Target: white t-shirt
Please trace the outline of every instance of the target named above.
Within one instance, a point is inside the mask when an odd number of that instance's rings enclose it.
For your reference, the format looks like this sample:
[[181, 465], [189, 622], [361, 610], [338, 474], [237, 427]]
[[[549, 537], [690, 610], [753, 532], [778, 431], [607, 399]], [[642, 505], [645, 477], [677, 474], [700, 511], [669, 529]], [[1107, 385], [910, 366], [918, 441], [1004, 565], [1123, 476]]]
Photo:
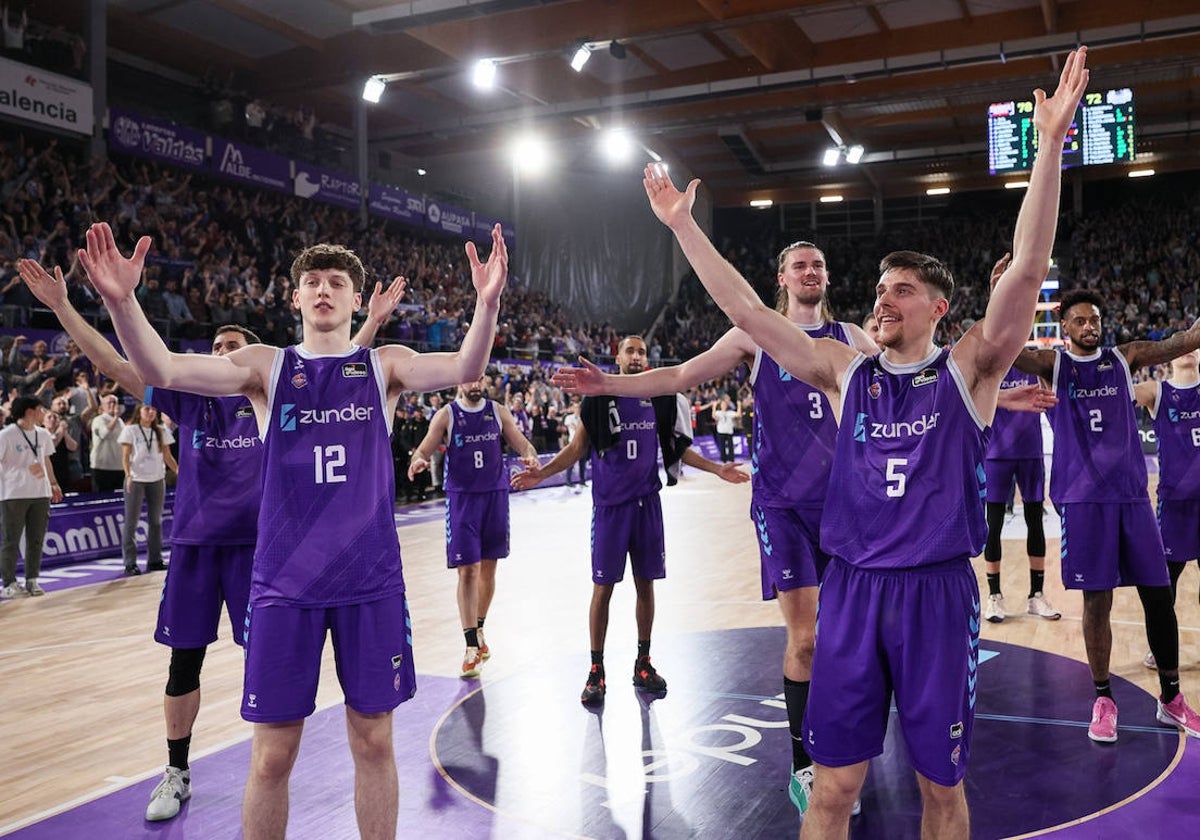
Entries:
[[562, 422], [568, 433], [568, 442], [573, 441], [579, 429], [583, 424], [578, 414], [571, 412], [566, 415]]
[[[144, 427], [139, 424], [129, 424], [122, 429], [119, 438], [119, 443], [132, 445], [129, 474], [133, 481], [145, 483], [155, 482], [165, 478], [165, 462], [159, 447], [157, 433], [153, 427]], [[162, 430], [164, 446], [168, 446], [175, 441], [172, 433], [165, 426]]]
[[29, 431], [22, 430], [15, 422], [0, 429], [0, 500], [19, 499], [51, 498], [50, 478], [45, 469], [45, 461], [55, 448], [51, 434], [44, 427], [38, 426]]
[[728, 434], [732, 435], [734, 432], [734, 422], [738, 412], [731, 410], [723, 410], [713, 409], [712, 414], [716, 423], [716, 431], [721, 434]]

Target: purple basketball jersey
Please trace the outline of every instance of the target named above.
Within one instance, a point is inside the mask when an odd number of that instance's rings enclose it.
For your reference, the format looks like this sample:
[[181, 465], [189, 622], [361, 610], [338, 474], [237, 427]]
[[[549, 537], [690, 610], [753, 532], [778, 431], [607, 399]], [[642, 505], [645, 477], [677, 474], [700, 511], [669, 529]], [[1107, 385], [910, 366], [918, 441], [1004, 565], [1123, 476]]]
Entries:
[[444, 465], [444, 487], [447, 492], [476, 493], [509, 489], [509, 479], [505, 469], [502, 451], [502, 434], [498, 408], [493, 400], [484, 400], [477, 409], [468, 408], [458, 400], [453, 400], [448, 407], [450, 413], [449, 436]]
[[1200, 390], [1195, 383], [1187, 386], [1177, 386], [1167, 382], [1160, 382], [1152, 414], [1159, 447], [1159, 468], [1158, 499], [1164, 500], [1200, 499], [1200, 409]]
[[658, 453], [659, 447], [654, 409], [650, 398], [616, 397], [620, 428], [620, 440], [601, 456], [593, 445], [591, 459], [593, 474], [593, 504], [603, 506], [616, 505], [657, 492], [662, 488], [658, 472]]
[[1134, 409], [1132, 381], [1126, 359], [1113, 348], [1104, 348], [1090, 356], [1078, 356], [1060, 349], [1055, 362], [1053, 388], [1059, 400], [1051, 415], [1054, 443], [1050, 488], [1051, 499], [1058, 505], [1080, 502], [1130, 502], [1148, 498], [1147, 484], [1148, 478]]
[[256, 539], [261, 483], [263, 448], [254, 410], [246, 396], [211, 398], [159, 388], [148, 388], [146, 400], [175, 421], [179, 427], [179, 475], [176, 491], [171, 542], [192, 545], [253, 545]]
[[853, 565], [868, 568], [901, 568], [931, 565], [979, 554], [986, 537], [983, 497], [985, 484], [984, 461], [989, 431], [977, 413], [961, 373], [947, 349], [937, 349], [922, 362], [903, 366], [891, 364], [881, 355], [856, 357], [842, 380], [842, 416], [821, 529], [821, 545], [825, 551]]
[[[1041, 423], [1041, 416], [1038, 412], [1018, 411], [996, 408], [987, 455], [988, 460], [1041, 459], [1043, 454]], [[1030, 384], [1037, 384], [1038, 377], [1018, 371], [1014, 368], [1007, 373], [1000, 385], [1001, 391]]]
[[263, 488], [252, 587], [252, 603], [316, 607], [329, 607], [369, 602], [402, 593], [404, 589], [393, 511], [394, 475], [390, 444], [391, 412], [387, 410], [386, 388], [375, 351], [358, 347], [339, 356], [313, 356], [297, 346], [278, 350], [272, 370], [265, 441]]
[[[819, 506], [824, 505], [830, 469], [833, 461], [837, 424], [831, 405], [823, 393], [783, 370], [769, 355], [758, 348], [750, 375], [755, 403], [752, 463], [751, 467], [753, 504], [762, 507], [780, 507]], [[851, 345], [846, 325], [840, 322], [827, 322], [815, 327], [802, 327], [813, 338], [829, 337]]]

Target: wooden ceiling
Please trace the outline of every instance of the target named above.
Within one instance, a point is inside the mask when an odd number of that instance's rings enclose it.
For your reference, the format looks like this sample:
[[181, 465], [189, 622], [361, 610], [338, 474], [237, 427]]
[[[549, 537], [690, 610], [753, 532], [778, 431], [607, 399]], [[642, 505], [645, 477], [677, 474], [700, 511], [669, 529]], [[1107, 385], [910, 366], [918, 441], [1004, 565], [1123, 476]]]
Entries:
[[[549, 138], [560, 166], [599, 169], [593, 150], [603, 129], [621, 126], [643, 146], [704, 180], [719, 205], [741, 205], [753, 197], [802, 202], [832, 191], [853, 198], [913, 195], [942, 184], [960, 190], [995, 188], [1000, 179], [987, 173], [986, 116], [988, 103], [1028, 97], [1035, 86], [1053, 89], [1064, 52], [1078, 42], [1090, 44], [1091, 90], [1130, 86], [1136, 96], [1138, 165], [1164, 172], [1200, 168], [1200, 0], [557, 0], [107, 0], [110, 50], [197, 80], [210, 68], [233, 68], [248, 91], [280, 104], [311, 103], [325, 120], [351, 127], [364, 78], [380, 73], [392, 78], [381, 102], [367, 110], [372, 164], [383, 158], [401, 176], [420, 166], [467, 196], [513, 178], [503, 151], [519, 130], [533, 127]], [[834, 135], [867, 151], [860, 165], [825, 168], [819, 159]], [[498, 60], [497, 88], [486, 94], [470, 85], [469, 66], [484, 56]], [[580, 42], [595, 46], [590, 60], [579, 74], [568, 63]], [[1128, 166], [1090, 167], [1085, 177], [1116, 177]], [[83, 0], [63, 0], [64, 15]]]

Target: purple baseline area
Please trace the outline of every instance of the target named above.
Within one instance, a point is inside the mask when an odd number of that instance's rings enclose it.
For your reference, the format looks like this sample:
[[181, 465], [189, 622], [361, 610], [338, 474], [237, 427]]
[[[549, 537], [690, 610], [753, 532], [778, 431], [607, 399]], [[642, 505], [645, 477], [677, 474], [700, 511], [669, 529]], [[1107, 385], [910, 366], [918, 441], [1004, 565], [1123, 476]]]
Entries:
[[[401, 789], [399, 837], [548, 839], [565, 837], [770, 838], [794, 836], [799, 821], [784, 792], [789, 752], [784, 713], [769, 692], [779, 675], [753, 652], [783, 645], [782, 628], [753, 628], [683, 635], [656, 640], [656, 663], [670, 665], [671, 692], [651, 702], [613, 672], [605, 710], [597, 714], [581, 708], [576, 697], [586, 657], [563, 657], [544, 668], [491, 682], [420, 676], [417, 696], [396, 710], [395, 741]], [[980, 712], [967, 786], [975, 840], [1008, 837], [1026, 832], [1057, 838], [1146, 837], [1148, 826], [1186, 826], [1200, 819], [1200, 753], [1190, 747], [1162, 782], [1152, 783], [1177, 754], [1179, 735], [1153, 722], [1153, 699], [1128, 681], [1113, 679], [1123, 718], [1118, 745], [1095, 745], [1086, 738], [1086, 668], [1070, 659], [1008, 645], [986, 642], [981, 674]], [[244, 741], [192, 762], [194, 796], [172, 822], [148, 824], [140, 816], [157, 779], [143, 780], [11, 834], [19, 840], [115, 838], [239, 838], [240, 802], [250, 744]], [[350, 759], [342, 710], [338, 706], [318, 712], [308, 722], [293, 778], [289, 838], [305, 840], [355, 836]], [[852, 822], [851, 838], [917, 837], [920, 797], [893, 724], [883, 755], [872, 762], [863, 794], [864, 812]], [[1051, 830], [1053, 826], [1093, 814], [1132, 796], [1132, 802], [1080, 824]], [[658, 784], [642, 783], [643, 751], [652, 751], [645, 770]], [[1030, 692], [1031, 677], [1052, 677]]]

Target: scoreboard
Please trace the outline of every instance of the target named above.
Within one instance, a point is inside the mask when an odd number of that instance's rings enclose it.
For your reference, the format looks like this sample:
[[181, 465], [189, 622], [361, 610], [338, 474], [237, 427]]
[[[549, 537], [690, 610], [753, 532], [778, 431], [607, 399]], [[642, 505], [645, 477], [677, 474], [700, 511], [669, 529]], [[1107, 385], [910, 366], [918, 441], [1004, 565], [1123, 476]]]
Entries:
[[[1080, 104], [1064, 141], [1063, 167], [1133, 161], [1135, 157], [1135, 130], [1133, 94], [1129, 87], [1085, 94]], [[1039, 139], [1033, 122], [1034, 100], [992, 103], [988, 110], [988, 135], [989, 169], [991, 174], [1026, 171], [1032, 167]]]

